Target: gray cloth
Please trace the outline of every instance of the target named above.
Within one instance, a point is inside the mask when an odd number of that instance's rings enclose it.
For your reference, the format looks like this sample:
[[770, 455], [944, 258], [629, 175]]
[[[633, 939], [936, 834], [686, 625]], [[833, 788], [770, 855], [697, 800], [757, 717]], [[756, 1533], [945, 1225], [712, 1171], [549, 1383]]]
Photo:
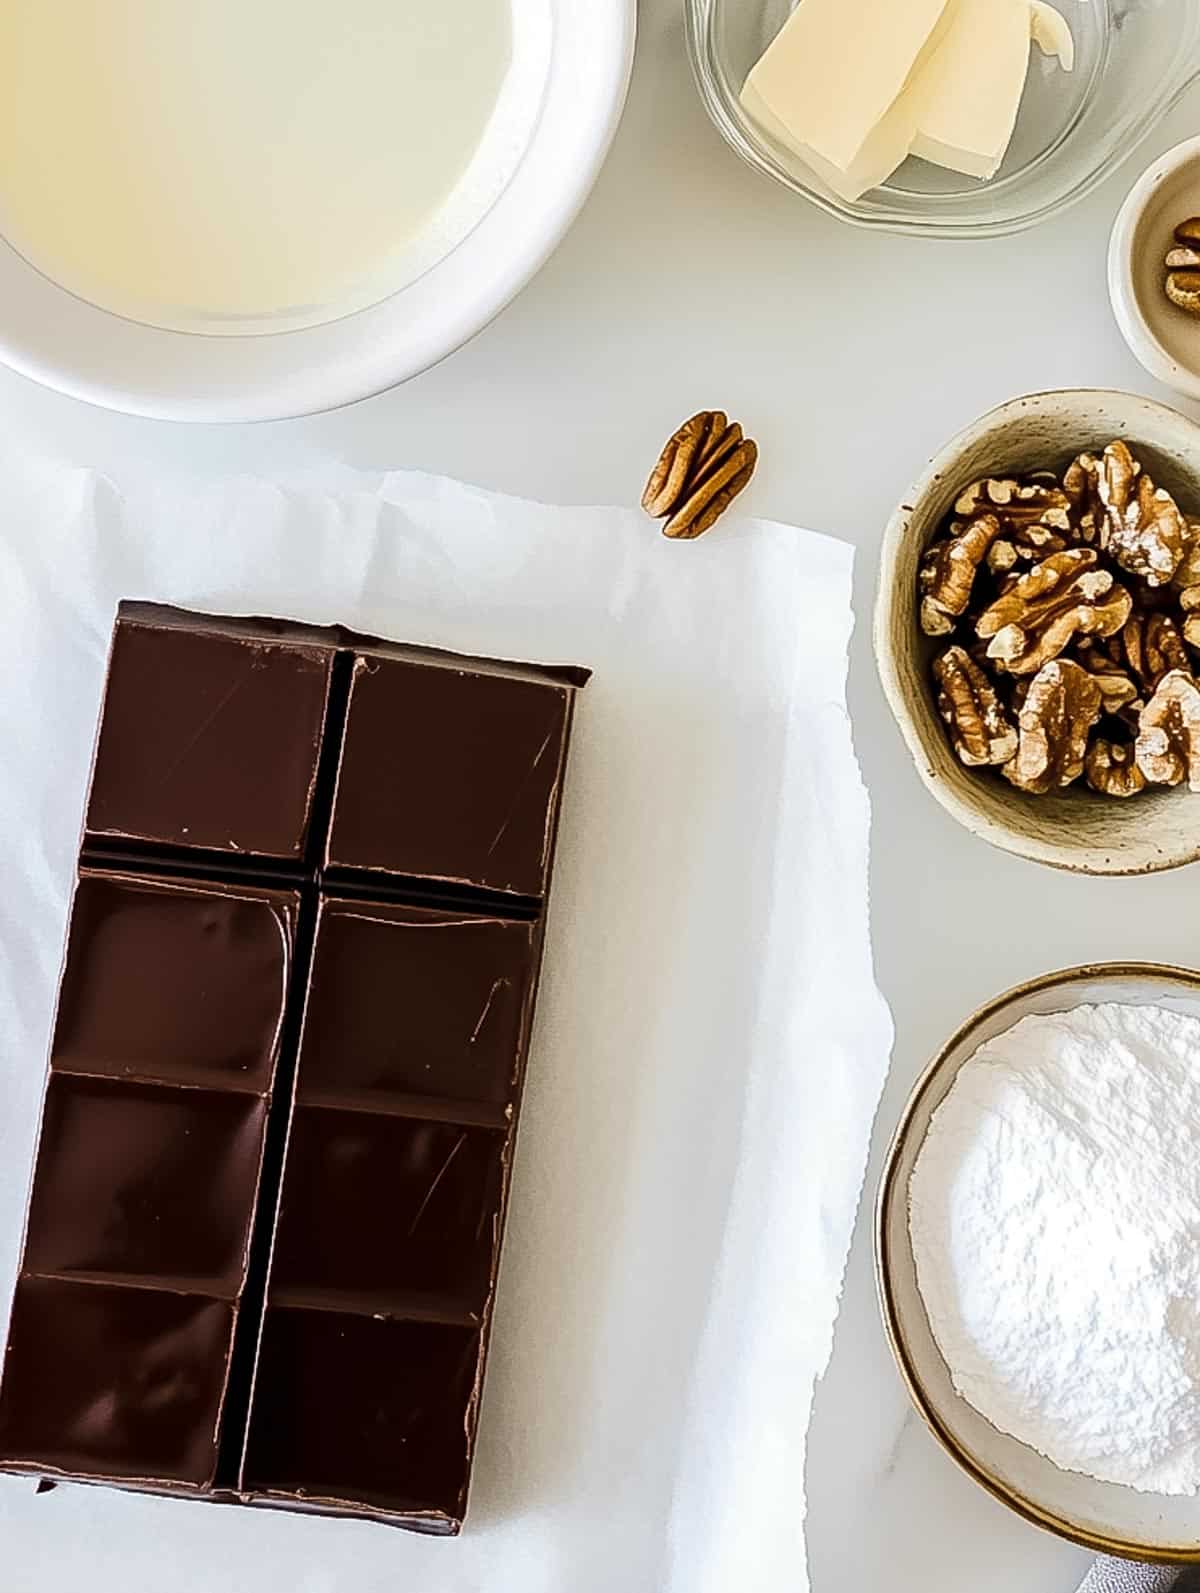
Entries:
[[1148, 1565], [1104, 1557], [1097, 1560], [1080, 1586], [1078, 1593], [1164, 1593], [1177, 1589], [1182, 1593], [1181, 1574], [1179, 1568]]

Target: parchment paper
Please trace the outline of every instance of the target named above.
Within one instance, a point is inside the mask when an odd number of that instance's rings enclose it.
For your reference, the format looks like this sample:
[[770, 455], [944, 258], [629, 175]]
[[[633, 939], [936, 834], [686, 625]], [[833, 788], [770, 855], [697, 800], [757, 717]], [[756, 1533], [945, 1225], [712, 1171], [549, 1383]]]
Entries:
[[834, 540], [768, 522], [733, 521], [697, 544], [671, 545], [636, 512], [533, 506], [423, 475], [325, 477], [288, 487], [241, 479], [181, 500], [148, 478], [120, 484], [57, 465], [0, 457], [0, 1277], [2, 1307], [15, 1269], [68, 896], [110, 624], [121, 596], [345, 623], [389, 636], [521, 658], [586, 663], [596, 671], [578, 716], [468, 1530], [458, 1541], [429, 1541], [377, 1526], [165, 1501], [75, 1485], [37, 1497], [25, 1479], [0, 1483], [0, 1582], [15, 1593], [386, 1593], [774, 1593], [804, 1588], [803, 1450], [813, 1387], [828, 1358], [841, 1278], [890, 1042], [889, 1018], [873, 982], [867, 915], [868, 810], [843, 703], [852, 553]]

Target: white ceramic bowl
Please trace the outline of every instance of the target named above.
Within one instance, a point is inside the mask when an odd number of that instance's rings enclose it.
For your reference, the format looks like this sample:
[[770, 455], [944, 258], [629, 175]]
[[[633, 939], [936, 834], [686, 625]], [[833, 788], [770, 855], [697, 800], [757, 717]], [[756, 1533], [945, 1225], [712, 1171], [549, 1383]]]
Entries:
[[1164, 294], [1165, 257], [1173, 242], [1173, 230], [1181, 221], [1200, 214], [1200, 138], [1192, 138], [1159, 157], [1135, 184], [1118, 214], [1111, 234], [1108, 259], [1108, 287], [1114, 314], [1125, 341], [1140, 363], [1155, 379], [1194, 399], [1200, 399], [1200, 319], [1173, 305]]
[[280, 418], [330, 409], [388, 389], [434, 364], [476, 334], [518, 293], [553, 252], [588, 195], [619, 122], [631, 71], [637, 0], [552, 0], [553, 28], [543, 104], [528, 146], [509, 183], [483, 219], [451, 253], [402, 290], [358, 312], [303, 329], [251, 335], [222, 335], [164, 330], [105, 312], [60, 288], [0, 240], [0, 359], [25, 375], [77, 398], [131, 413], [170, 420], [247, 421]]
[[1101, 797], [1078, 784], [1061, 793], [1038, 797], [1018, 791], [994, 771], [965, 768], [954, 754], [935, 705], [929, 668], [936, 644], [919, 630], [917, 585], [920, 557], [964, 486], [981, 477], [1062, 468], [1083, 449], [1100, 449], [1116, 438], [1125, 438], [1160, 484], [1175, 494], [1186, 511], [1200, 514], [1200, 426], [1166, 406], [1131, 394], [1096, 390], [1071, 390], [1031, 395], [1006, 403], [967, 427], [936, 456], [893, 515], [884, 538], [874, 629], [876, 659], [885, 694], [923, 782], [942, 806], [972, 833], [1011, 853], [1062, 869], [1103, 875], [1148, 873], [1200, 859], [1200, 798], [1183, 790], [1159, 790], [1125, 801]]
[[1200, 1017], [1200, 973], [1150, 964], [1104, 964], [1049, 974], [1004, 994], [979, 1011], [953, 1035], [919, 1081], [901, 1119], [885, 1165], [876, 1212], [876, 1268], [881, 1307], [892, 1350], [915, 1407], [952, 1458], [983, 1487], [1029, 1521], [1090, 1548], [1138, 1560], [1200, 1563], [1200, 1499], [1147, 1494], [1065, 1471], [1014, 1438], [999, 1432], [957, 1394], [934, 1339], [917, 1285], [908, 1224], [908, 1185], [932, 1116], [954, 1082], [959, 1067], [984, 1043], [1028, 1015], [1064, 1011], [1088, 1002], [1112, 1001], [1158, 1005]]

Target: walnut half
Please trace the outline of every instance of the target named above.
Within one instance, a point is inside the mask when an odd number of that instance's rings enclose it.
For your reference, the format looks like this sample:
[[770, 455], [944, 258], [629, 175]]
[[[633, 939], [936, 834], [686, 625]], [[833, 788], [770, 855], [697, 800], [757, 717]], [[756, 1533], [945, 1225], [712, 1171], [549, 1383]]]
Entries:
[[1110, 572], [1097, 567], [1097, 555], [1092, 549], [1076, 548], [1051, 555], [1020, 578], [978, 617], [976, 629], [980, 638], [989, 640], [987, 655], [1000, 668], [1016, 675], [1035, 674], [1078, 638], [1110, 636], [1122, 628], [1129, 617], [1133, 602], [1127, 590], [1116, 584]]
[[950, 536], [934, 543], [926, 551], [921, 564], [919, 582], [921, 594], [920, 620], [923, 631], [930, 636], [948, 635], [953, 630], [955, 622], [968, 608], [977, 574], [991, 547], [1000, 534], [1001, 526], [995, 515], [983, 514], [964, 525], [955, 522]]
[[1063, 485], [1080, 508], [1082, 533], [1088, 541], [1098, 531], [1100, 545], [1122, 569], [1156, 587], [1171, 582], [1184, 555], [1187, 531], [1183, 516], [1171, 495], [1156, 485], [1122, 440], [1111, 443], [1099, 458], [1083, 453], [1069, 469]]
[[1019, 715], [1019, 745], [1016, 755], [1001, 771], [1012, 784], [1029, 793], [1042, 794], [1071, 784], [1083, 773], [1089, 734], [1101, 713], [1102, 697], [1096, 681], [1079, 665], [1058, 658], [1046, 664], [1032, 681]]
[[953, 646], [934, 662], [934, 673], [939, 686], [938, 705], [942, 717], [950, 728], [955, 749], [961, 761], [969, 767], [1000, 766], [1011, 760], [1019, 748], [1017, 731], [986, 674], [962, 647]]
[[1191, 675], [1181, 670], [1174, 670], [1165, 676], [1141, 713], [1136, 749], [1137, 763], [1148, 783], [1177, 786], [1186, 778], [1191, 792], [1200, 792], [1200, 689]]
[[1099, 736], [1088, 747], [1085, 762], [1086, 780], [1091, 788], [1101, 794], [1123, 799], [1139, 794], [1145, 790], [1147, 782], [1136, 761], [1135, 746], [1131, 743], [1116, 743]]

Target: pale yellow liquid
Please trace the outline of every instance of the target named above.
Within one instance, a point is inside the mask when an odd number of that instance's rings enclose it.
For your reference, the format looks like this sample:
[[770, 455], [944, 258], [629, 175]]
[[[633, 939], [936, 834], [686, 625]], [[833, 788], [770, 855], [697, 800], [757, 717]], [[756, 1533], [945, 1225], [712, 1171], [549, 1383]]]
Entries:
[[116, 313], [168, 325], [289, 315], [312, 307], [353, 308], [396, 285], [391, 280], [468, 170], [501, 91], [512, 49], [511, 0], [0, 0], [0, 233], [35, 266], [73, 292]]

